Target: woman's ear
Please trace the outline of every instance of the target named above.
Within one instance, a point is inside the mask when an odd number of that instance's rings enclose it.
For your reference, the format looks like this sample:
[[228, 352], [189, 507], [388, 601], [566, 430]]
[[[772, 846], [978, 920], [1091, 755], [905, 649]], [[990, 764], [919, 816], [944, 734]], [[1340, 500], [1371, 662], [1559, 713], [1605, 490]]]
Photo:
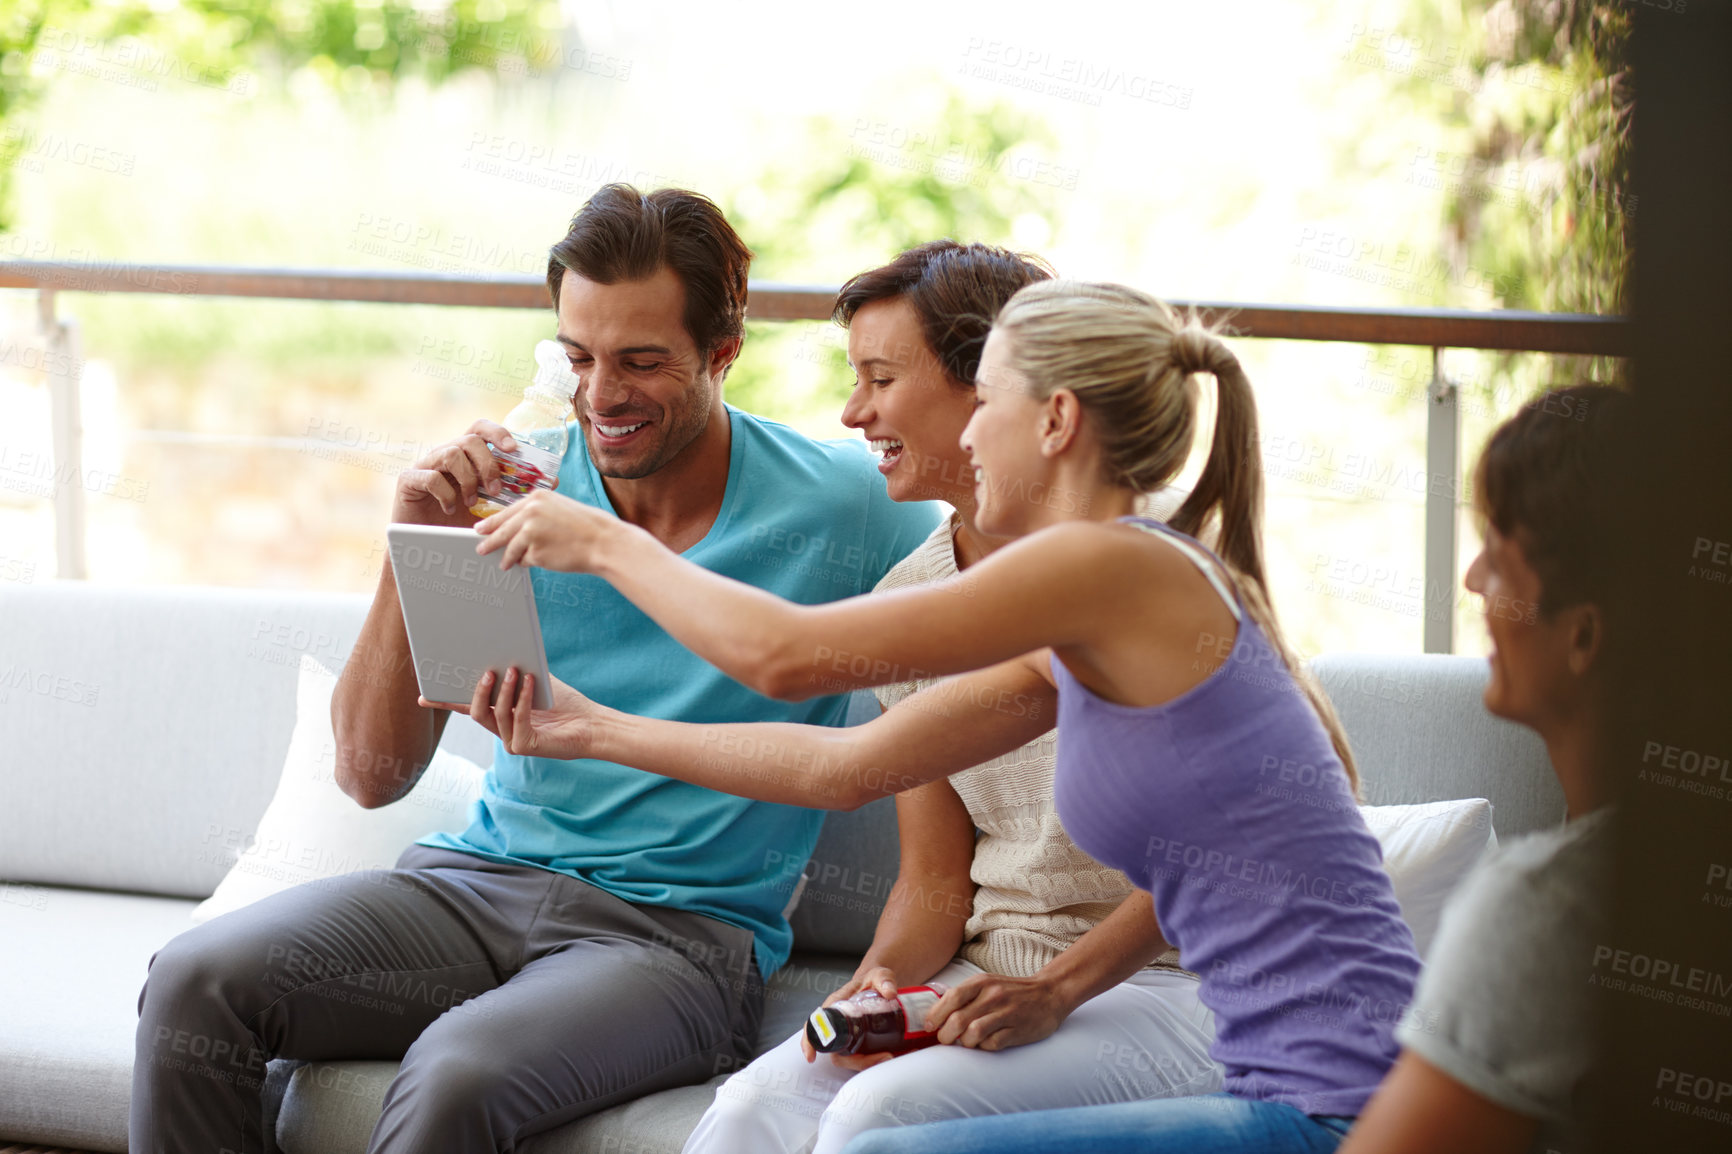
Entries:
[[1053, 458], [1062, 453], [1073, 443], [1081, 429], [1082, 413], [1080, 404], [1074, 392], [1068, 389], [1056, 389], [1042, 405], [1039, 431], [1042, 457]]
[[1567, 659], [1571, 673], [1580, 676], [1586, 675], [1594, 667], [1604, 643], [1604, 619], [1599, 606], [1591, 603], [1583, 603], [1564, 611], [1571, 615], [1568, 638], [1569, 649]]

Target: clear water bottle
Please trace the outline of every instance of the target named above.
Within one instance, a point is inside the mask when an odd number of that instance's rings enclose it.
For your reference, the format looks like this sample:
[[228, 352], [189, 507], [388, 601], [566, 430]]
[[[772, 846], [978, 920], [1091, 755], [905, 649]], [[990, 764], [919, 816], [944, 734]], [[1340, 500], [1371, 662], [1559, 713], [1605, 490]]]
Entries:
[[525, 391], [523, 399], [502, 421], [517, 443], [517, 451], [509, 454], [493, 443], [488, 448], [500, 466], [503, 489], [497, 495], [481, 492], [469, 510], [475, 517], [486, 517], [498, 512], [538, 488], [551, 488], [557, 478], [559, 467], [568, 446], [568, 421], [573, 417], [572, 400], [577, 383], [563, 349], [554, 341], [544, 340], [535, 345], [534, 358], [537, 366], [534, 380]]
[[936, 1034], [924, 1028], [925, 1017], [946, 991], [947, 986], [936, 981], [917, 986], [898, 988], [896, 998], [888, 999], [869, 989], [812, 1012], [806, 1024], [806, 1037], [816, 1051], [823, 1053], [865, 1054], [885, 1052], [898, 1053], [923, 1048], [936, 1043]]

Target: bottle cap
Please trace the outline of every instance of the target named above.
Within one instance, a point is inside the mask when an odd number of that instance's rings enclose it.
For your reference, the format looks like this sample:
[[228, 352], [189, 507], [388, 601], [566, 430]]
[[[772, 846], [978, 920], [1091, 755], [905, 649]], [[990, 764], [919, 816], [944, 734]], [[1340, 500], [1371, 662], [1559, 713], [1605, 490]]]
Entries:
[[807, 1039], [819, 1053], [829, 1053], [842, 1049], [848, 1043], [848, 1020], [846, 1015], [832, 1007], [820, 1007], [809, 1016], [806, 1027]]
[[535, 345], [533, 353], [536, 366], [534, 384], [557, 393], [562, 397], [568, 399], [574, 395], [579, 382], [576, 374], [572, 370], [563, 347], [553, 340], [541, 340]]

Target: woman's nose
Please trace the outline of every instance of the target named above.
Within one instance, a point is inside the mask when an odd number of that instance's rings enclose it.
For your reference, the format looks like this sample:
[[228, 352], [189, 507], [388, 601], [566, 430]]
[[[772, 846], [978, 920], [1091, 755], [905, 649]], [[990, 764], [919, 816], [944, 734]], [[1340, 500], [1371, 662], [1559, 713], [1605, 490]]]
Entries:
[[863, 428], [869, 423], [871, 414], [865, 388], [857, 384], [850, 394], [841, 415], [841, 422], [848, 428]]

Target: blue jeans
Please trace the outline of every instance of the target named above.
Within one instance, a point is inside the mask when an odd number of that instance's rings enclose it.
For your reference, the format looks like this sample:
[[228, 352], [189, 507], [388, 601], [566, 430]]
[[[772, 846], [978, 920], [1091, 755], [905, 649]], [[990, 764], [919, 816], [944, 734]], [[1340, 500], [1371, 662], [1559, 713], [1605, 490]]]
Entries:
[[842, 1154], [1131, 1154], [1331, 1154], [1337, 1148], [1353, 1118], [1309, 1116], [1286, 1104], [1240, 1098], [1224, 1093], [1218, 1094], [998, 1115], [868, 1131], [849, 1143]]

